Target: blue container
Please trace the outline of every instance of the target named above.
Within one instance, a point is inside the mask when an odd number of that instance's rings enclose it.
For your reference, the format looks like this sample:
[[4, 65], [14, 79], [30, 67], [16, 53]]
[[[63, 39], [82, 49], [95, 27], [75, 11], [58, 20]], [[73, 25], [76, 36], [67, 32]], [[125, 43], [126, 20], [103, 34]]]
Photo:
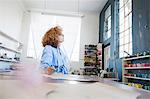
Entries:
[[144, 86], [144, 89], [147, 90], [148, 90], [148, 86]]
[[141, 74], [141, 77], [144, 78], [145, 78], [145, 74]]
[[136, 76], [139, 77], [142, 75], [139, 73], [138, 72]]
[[147, 86], [147, 90], [150, 90], [150, 86]]
[[144, 74], [144, 78], [148, 78], [148, 74]]
[[148, 76], [149, 80], [150, 78], [150, 73]]

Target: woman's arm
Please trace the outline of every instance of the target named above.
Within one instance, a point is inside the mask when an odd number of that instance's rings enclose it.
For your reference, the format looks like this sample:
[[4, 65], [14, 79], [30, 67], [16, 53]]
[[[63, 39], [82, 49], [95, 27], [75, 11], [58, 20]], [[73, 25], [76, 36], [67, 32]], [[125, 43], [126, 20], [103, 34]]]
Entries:
[[53, 55], [51, 46], [45, 46], [45, 47], [42, 54], [41, 61], [42, 67], [47, 67], [52, 66], [52, 63]]
[[52, 74], [55, 70], [52, 66], [53, 55], [51, 46], [45, 46], [45, 47], [42, 54], [41, 61], [41, 67], [44, 73], [48, 74]]
[[68, 65], [69, 62], [67, 56], [68, 55], [65, 55], [63, 51], [60, 49], [61, 54], [63, 61], [63, 65], [65, 65], [61, 68], [62, 70], [63, 75], [64, 74], [68, 74], [69, 64]]

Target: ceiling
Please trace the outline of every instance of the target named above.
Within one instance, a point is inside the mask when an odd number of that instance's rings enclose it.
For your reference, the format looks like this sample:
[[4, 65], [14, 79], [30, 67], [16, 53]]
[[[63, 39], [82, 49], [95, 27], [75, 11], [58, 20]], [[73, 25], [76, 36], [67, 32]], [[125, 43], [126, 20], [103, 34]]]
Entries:
[[61, 11], [76, 12], [78, 11], [83, 12], [97, 12], [99, 13], [102, 9], [108, 0], [22, 0], [23, 5], [24, 5], [27, 10], [36, 9], [45, 10], [43, 9], [49, 10], [51, 10], [56, 11], [54, 10]]

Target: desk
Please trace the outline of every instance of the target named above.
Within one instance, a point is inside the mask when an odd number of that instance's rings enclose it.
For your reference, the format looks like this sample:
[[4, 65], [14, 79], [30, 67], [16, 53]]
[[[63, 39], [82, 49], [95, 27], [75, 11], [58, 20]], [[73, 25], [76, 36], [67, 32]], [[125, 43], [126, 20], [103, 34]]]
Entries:
[[81, 76], [63, 75], [44, 75], [44, 81], [39, 83], [35, 85], [26, 85], [26, 83], [20, 80], [10, 80], [6, 79], [0, 80], [0, 89], [1, 87], [0, 94], [0, 99], [149, 99], [150, 95], [150, 93], [143, 90], [139, 90], [132, 87], [127, 86], [122, 84], [120, 84], [117, 82], [112, 81], [105, 79], [96, 78], [95, 82], [82, 82], [77, 81], [77, 78], [82, 78]]

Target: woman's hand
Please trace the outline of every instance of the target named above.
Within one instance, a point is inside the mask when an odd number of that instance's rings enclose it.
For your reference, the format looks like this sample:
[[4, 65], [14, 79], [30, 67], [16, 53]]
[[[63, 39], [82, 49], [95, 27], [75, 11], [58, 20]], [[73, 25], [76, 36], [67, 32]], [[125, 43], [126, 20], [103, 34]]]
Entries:
[[53, 67], [49, 67], [45, 70], [45, 74], [51, 75], [52, 74], [55, 72], [55, 68]]

